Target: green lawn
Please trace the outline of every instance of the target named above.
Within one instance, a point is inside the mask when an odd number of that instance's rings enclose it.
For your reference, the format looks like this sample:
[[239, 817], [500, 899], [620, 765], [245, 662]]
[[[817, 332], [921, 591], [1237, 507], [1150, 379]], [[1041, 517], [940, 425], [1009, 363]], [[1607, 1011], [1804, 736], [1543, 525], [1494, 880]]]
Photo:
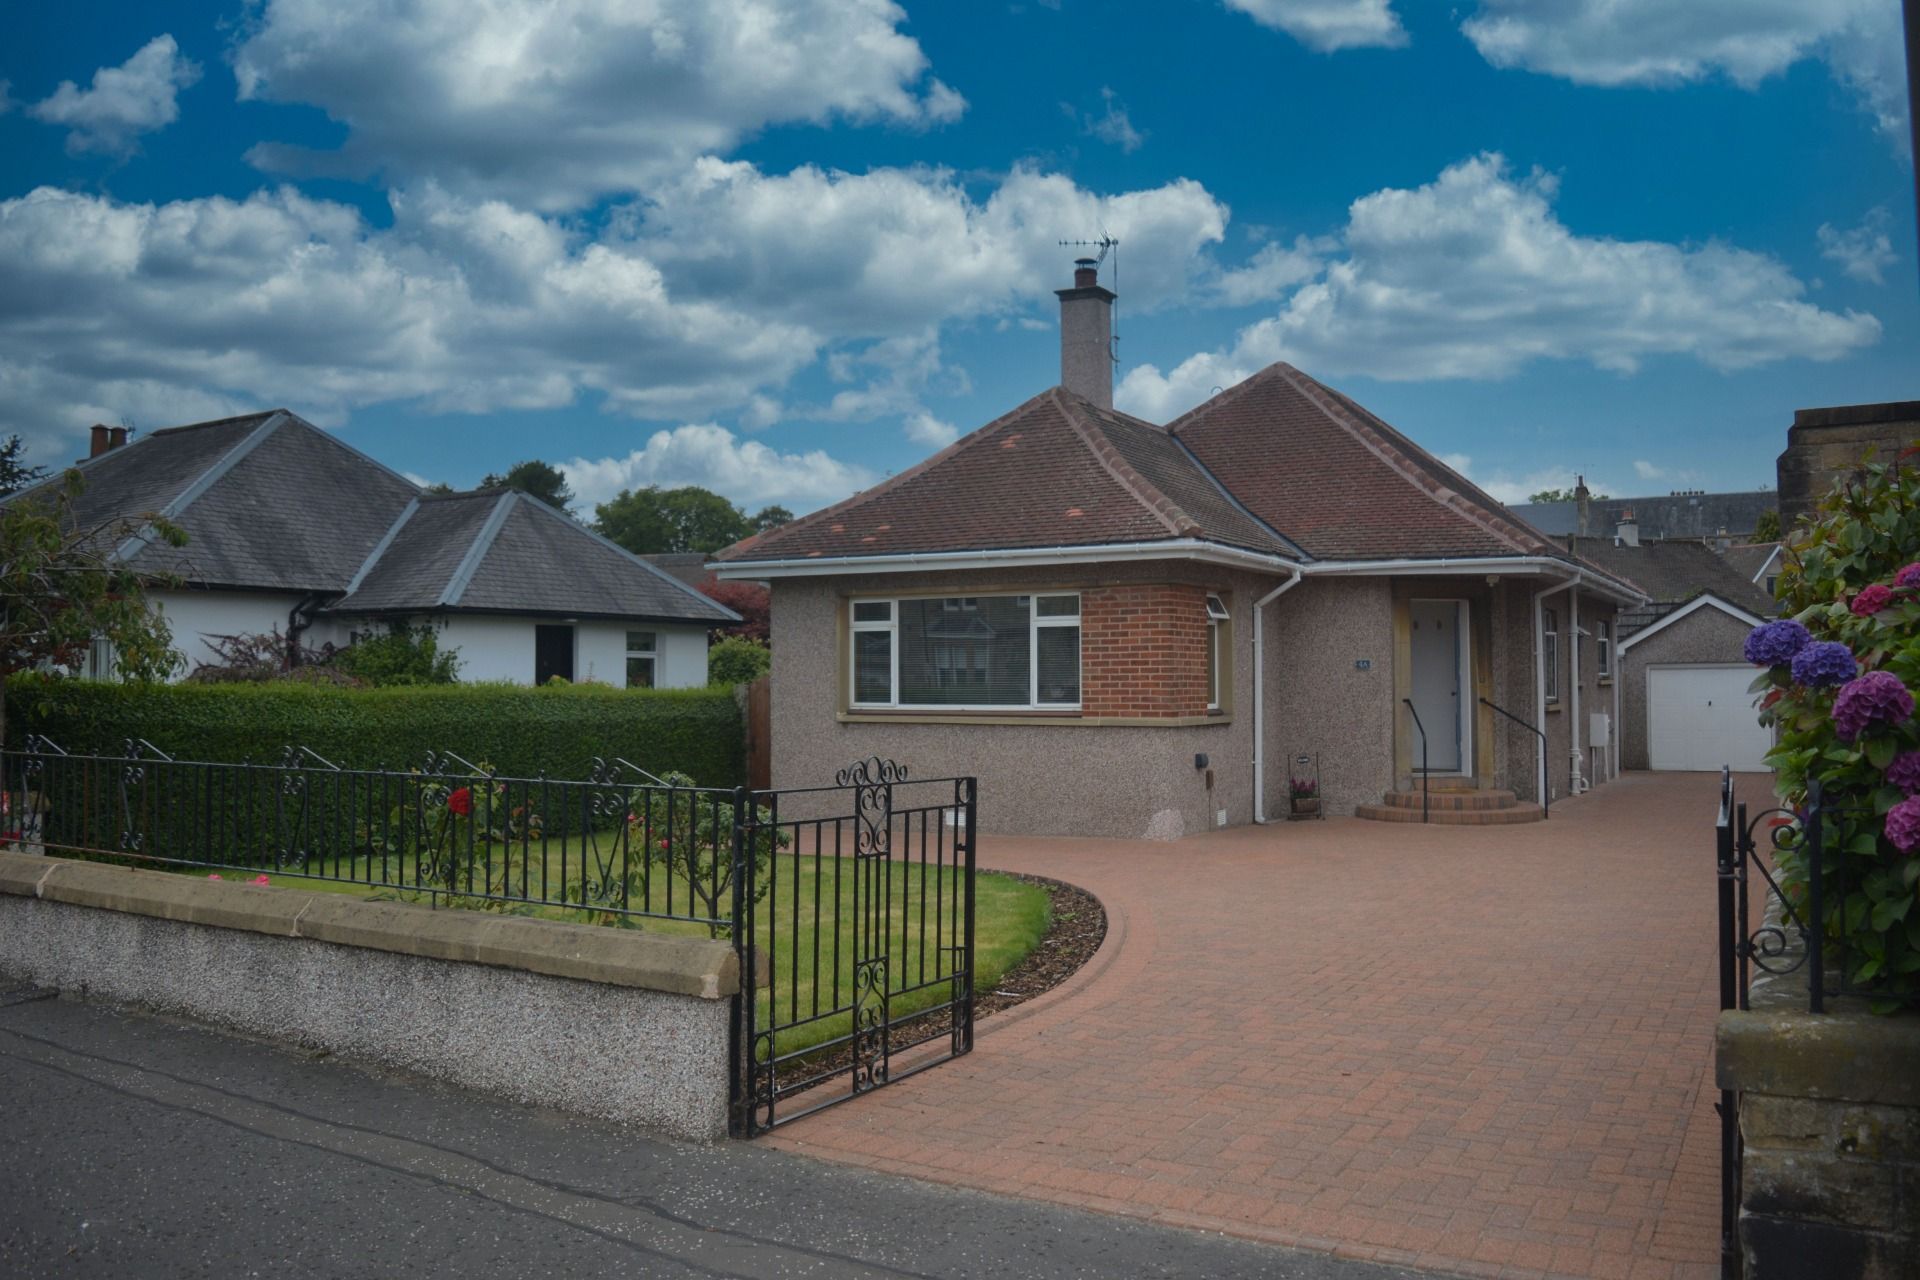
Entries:
[[[850, 1030], [855, 948], [861, 922], [856, 917], [855, 859], [781, 852], [761, 878], [770, 890], [754, 911], [756, 943], [771, 979], [757, 1004], [758, 1026], [791, 1026], [780, 1033], [775, 1051], [784, 1055], [845, 1035]], [[893, 1019], [947, 1000], [952, 962], [941, 950], [955, 945], [957, 871], [928, 868], [899, 856], [889, 865], [878, 865], [876, 885], [859, 891], [866, 904], [867, 955], [883, 951], [888, 957], [889, 1008]], [[1049, 898], [1044, 888], [995, 873], [980, 872], [975, 881], [975, 991], [989, 990], [1039, 942], [1049, 923]], [[543, 869], [547, 897], [578, 899], [582, 865], [581, 837], [533, 842], [524, 852], [526, 883], [531, 894], [541, 895]], [[434, 895], [364, 883], [381, 873], [380, 860], [359, 858], [313, 869], [357, 880], [324, 879], [290, 870], [269, 872], [273, 884], [313, 891], [428, 902]], [[533, 905], [515, 908], [534, 917], [572, 923], [615, 923], [609, 913], [568, 907]], [[710, 930], [695, 921], [638, 917], [628, 922], [645, 931], [705, 937]], [[664, 872], [654, 869], [652, 906], [664, 910]], [[511, 854], [512, 885], [519, 890], [523, 853], [517, 844]], [[674, 910], [687, 911], [686, 887], [676, 879]], [[497, 875], [503, 866], [498, 852], [488, 866]], [[222, 872], [232, 879], [249, 879], [254, 872]], [[884, 913], [870, 908], [884, 900]]]

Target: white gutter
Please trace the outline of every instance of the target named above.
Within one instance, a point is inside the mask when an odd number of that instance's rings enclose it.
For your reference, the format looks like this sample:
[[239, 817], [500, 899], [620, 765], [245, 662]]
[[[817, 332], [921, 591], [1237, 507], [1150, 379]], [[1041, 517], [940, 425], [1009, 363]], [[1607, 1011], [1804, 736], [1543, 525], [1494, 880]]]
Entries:
[[1462, 557], [1423, 559], [1394, 559], [1363, 561], [1317, 561], [1303, 566], [1303, 571], [1310, 576], [1411, 576], [1472, 573], [1570, 575], [1569, 580], [1587, 585], [1598, 593], [1624, 603], [1639, 603], [1645, 596], [1591, 575], [1589, 571], [1567, 561], [1549, 557]]
[[987, 567], [1017, 567], [1176, 559], [1298, 573], [1303, 566], [1288, 558], [1193, 538], [1145, 542], [859, 556], [817, 557], [777, 560], [711, 562], [707, 567], [723, 580], [752, 580], [779, 577], [831, 576], [859, 572], [916, 572]]
[[[1264, 606], [1299, 584], [1303, 579], [1303, 569], [1296, 567], [1289, 579], [1255, 601], [1252, 608], [1253, 620], [1253, 773], [1254, 823], [1266, 824], [1264, 798], [1264, 643], [1263, 626]], [[1324, 808], [1325, 800], [1323, 795], [1320, 799]]]
[[1544, 662], [1543, 604], [1545, 598], [1573, 587], [1578, 583], [1580, 576], [1577, 572], [1557, 585], [1543, 589], [1532, 596], [1533, 648], [1536, 693], [1535, 712], [1541, 735], [1536, 741], [1537, 770], [1539, 791], [1537, 801], [1544, 806], [1548, 804], [1549, 788], [1545, 712], [1547, 696]]

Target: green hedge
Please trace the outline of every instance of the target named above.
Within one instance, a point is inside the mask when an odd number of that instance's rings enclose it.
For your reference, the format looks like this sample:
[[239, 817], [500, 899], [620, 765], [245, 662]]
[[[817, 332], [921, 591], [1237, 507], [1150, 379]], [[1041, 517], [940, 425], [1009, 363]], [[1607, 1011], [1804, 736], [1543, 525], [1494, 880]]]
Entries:
[[501, 684], [351, 689], [294, 684], [140, 685], [22, 676], [8, 682], [7, 735], [12, 748], [30, 731], [44, 734], [70, 753], [118, 754], [124, 738], [144, 738], [176, 759], [272, 762], [289, 743], [307, 747], [344, 768], [413, 768], [432, 751], [452, 751], [471, 761], [489, 763], [504, 776], [584, 779], [594, 756], [621, 756], [656, 774], [679, 769], [704, 786], [734, 786], [744, 781], [743, 719], [730, 689], [633, 691], [583, 685], [534, 688]]

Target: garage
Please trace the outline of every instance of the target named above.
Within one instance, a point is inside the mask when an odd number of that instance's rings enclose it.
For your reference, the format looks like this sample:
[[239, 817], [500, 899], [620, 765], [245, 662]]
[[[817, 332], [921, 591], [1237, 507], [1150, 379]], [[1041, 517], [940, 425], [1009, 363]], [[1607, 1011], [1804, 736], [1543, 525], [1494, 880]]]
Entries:
[[1654, 665], [1646, 668], [1649, 764], [1656, 771], [1715, 771], [1729, 764], [1736, 770], [1765, 770], [1763, 758], [1772, 745], [1772, 729], [1759, 724], [1749, 687], [1756, 673], [1752, 666], [1741, 664]]

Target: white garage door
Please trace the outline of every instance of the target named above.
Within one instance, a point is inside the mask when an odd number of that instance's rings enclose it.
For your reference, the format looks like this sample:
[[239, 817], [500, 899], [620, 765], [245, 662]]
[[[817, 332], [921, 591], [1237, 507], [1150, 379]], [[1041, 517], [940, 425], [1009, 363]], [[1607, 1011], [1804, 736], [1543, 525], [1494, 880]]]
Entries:
[[1742, 665], [1649, 667], [1648, 671], [1648, 711], [1649, 763], [1653, 770], [1717, 770], [1727, 764], [1738, 770], [1763, 770], [1763, 756], [1772, 746], [1772, 730], [1759, 724], [1748, 687], [1756, 674], [1754, 668]]

